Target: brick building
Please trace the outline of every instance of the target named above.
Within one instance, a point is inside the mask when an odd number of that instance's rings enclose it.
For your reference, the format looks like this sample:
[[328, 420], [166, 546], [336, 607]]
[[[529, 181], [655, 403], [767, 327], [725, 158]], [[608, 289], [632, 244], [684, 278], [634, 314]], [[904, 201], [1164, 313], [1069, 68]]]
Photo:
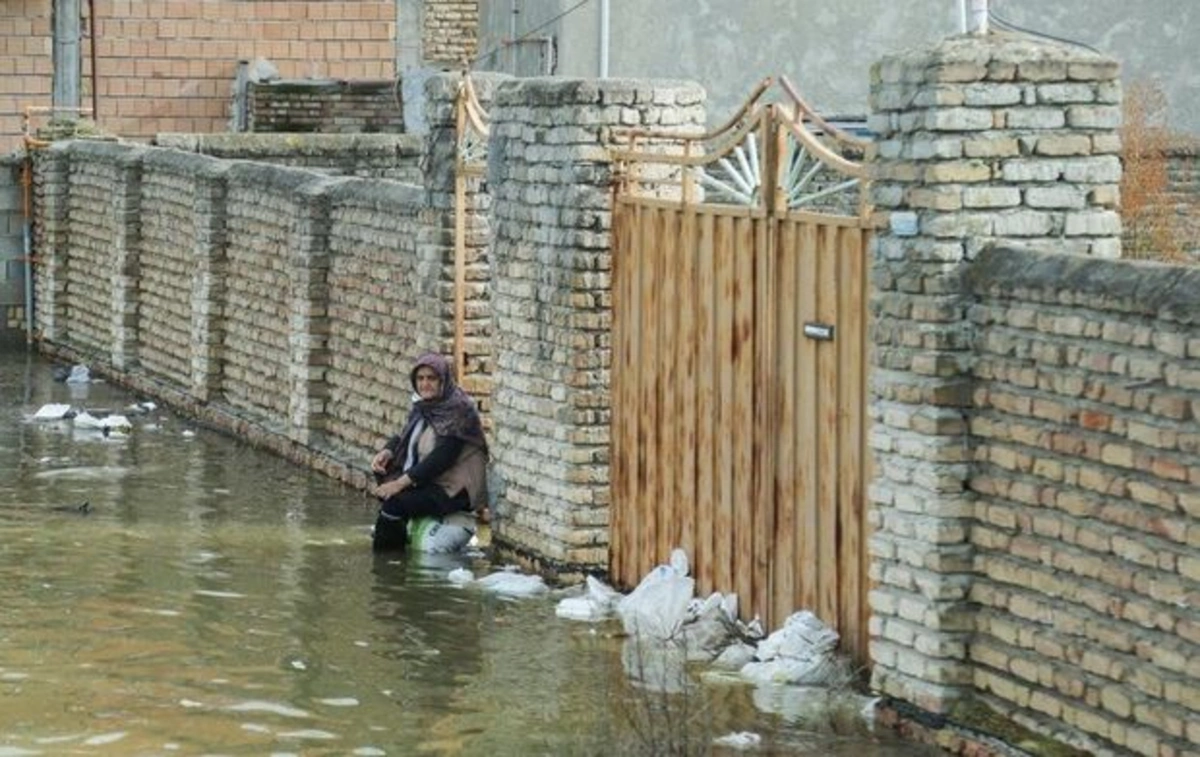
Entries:
[[[90, 105], [95, 81], [99, 126], [109, 132], [131, 138], [148, 138], [159, 132], [213, 132], [227, 129], [232, 89], [238, 60], [269, 59], [283, 79], [383, 80], [394, 78], [399, 60], [404, 65], [452, 66], [474, 53], [477, 13], [475, 0], [299, 0], [292, 2], [252, 0], [85, 0], [81, 5], [83, 17], [80, 53], [82, 105]], [[17, 147], [25, 106], [50, 106], [53, 74], [53, 0], [14, 0], [0, 4], [0, 151]], [[92, 77], [89, 6], [94, 7], [96, 77]]]

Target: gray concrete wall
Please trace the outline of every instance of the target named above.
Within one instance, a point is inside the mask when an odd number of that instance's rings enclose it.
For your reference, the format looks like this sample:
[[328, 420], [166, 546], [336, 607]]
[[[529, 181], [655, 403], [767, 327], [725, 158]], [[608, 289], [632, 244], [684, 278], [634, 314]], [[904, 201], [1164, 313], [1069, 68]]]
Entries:
[[[699, 81], [709, 93], [708, 117], [719, 121], [738, 107], [751, 87], [766, 74], [782, 73], [793, 79], [810, 102], [829, 114], [863, 114], [867, 111], [868, 66], [882, 55], [957, 33], [960, 28], [958, 0], [858, 0], [842, 9], [813, 0], [613, 0], [609, 75], [616, 77], [677, 77]], [[1190, 0], [1146, 0], [1132, 5], [1123, 0], [993, 0], [993, 10], [1002, 18], [1028, 28], [1086, 43], [1121, 61], [1125, 80], [1156, 77], [1168, 92], [1174, 127], [1200, 133], [1200, 99], [1191, 94], [1200, 89], [1200, 58], [1192, 48], [1200, 37], [1200, 4]], [[596, 76], [598, 69], [598, 2], [590, 2], [536, 33], [556, 37], [558, 53], [557, 75]], [[511, 34], [513, 0], [480, 0], [480, 50], [492, 50]], [[519, 0], [516, 29], [518, 36], [576, 5], [574, 0]], [[506, 50], [479, 63], [481, 68], [526, 74], [538, 46], [524, 43], [515, 51]]]

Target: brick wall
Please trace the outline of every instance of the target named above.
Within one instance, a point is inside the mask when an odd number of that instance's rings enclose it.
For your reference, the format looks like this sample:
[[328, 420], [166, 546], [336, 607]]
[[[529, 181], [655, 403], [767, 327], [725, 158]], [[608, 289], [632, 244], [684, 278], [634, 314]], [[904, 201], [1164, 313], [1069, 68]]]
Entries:
[[394, 79], [380, 81], [278, 80], [267, 82], [252, 82], [247, 85], [247, 109], [248, 131], [270, 133], [285, 132], [294, 133], [317, 132], [336, 134], [381, 133], [402, 133], [404, 129], [402, 110]]
[[423, 154], [423, 139], [412, 135], [393, 134], [271, 134], [227, 133], [223, 134], [158, 134], [153, 141], [155, 145], [230, 160], [246, 160], [307, 169], [329, 175], [388, 179], [414, 184], [421, 183], [420, 161]]
[[504, 516], [493, 533], [496, 540], [552, 564], [604, 569], [608, 562], [609, 373], [611, 365], [610, 171], [604, 141], [607, 130], [616, 125], [673, 128], [704, 124], [703, 91], [696, 85], [550, 79], [521, 79], [499, 87], [493, 111], [488, 182], [493, 198], [492, 301], [495, 329], [495, 466], [506, 487], [500, 498]]
[[21, 116], [26, 106], [35, 105], [45, 106], [50, 104], [52, 81], [51, 4], [48, 0], [11, 0], [0, 4], [0, 152], [6, 152], [20, 145]]
[[1178, 220], [1178, 236], [1186, 253], [1200, 263], [1200, 138], [1179, 139], [1167, 151], [1167, 173], [1168, 183], [1167, 192], [1174, 205]]
[[24, 239], [23, 189], [21, 182], [21, 168], [23, 161], [19, 156], [0, 156], [0, 341], [24, 340], [26, 329]]
[[421, 332], [420, 315], [425, 306], [414, 283], [425, 249], [421, 222], [422, 192], [418, 187], [376, 182], [352, 182], [337, 188], [331, 200], [329, 294], [330, 310], [328, 389], [331, 412], [326, 426], [331, 442], [348, 449], [370, 449], [404, 424], [411, 387], [408, 382], [409, 359], [429, 347], [429, 338]]
[[[226, 129], [237, 62], [261, 57], [272, 61], [284, 79], [394, 81], [396, 52], [396, 4], [383, 0], [277, 2], [268, 3], [239, 0], [95, 0], [98, 120], [105, 132], [146, 140], [161, 132], [219, 132]], [[27, 105], [49, 106], [51, 87], [51, 4], [46, 0], [17, 0], [0, 5], [0, 151], [17, 147], [21, 112]], [[456, 68], [476, 54], [478, 7], [474, 0], [426, 0], [422, 36], [424, 64]], [[357, 94], [346, 98], [347, 109], [366, 131], [398, 131], [399, 112], [382, 111], [379, 98], [367, 98], [350, 107]], [[92, 105], [90, 20], [85, 19], [82, 59], [81, 105]], [[353, 127], [349, 122], [336, 124], [341, 132]]]
[[201, 188], [193, 176], [206, 168], [203, 162], [188, 156], [156, 151], [146, 153], [143, 164], [140, 234], [141, 251], [139, 321], [144, 327], [139, 352], [140, 365], [148, 372], [183, 386], [191, 385], [192, 319], [192, 282], [199, 273], [196, 249], [198, 234], [195, 211]]
[[977, 577], [971, 594], [979, 609], [971, 652], [976, 688], [998, 709], [1099, 750], [1115, 748], [1142, 755], [1181, 754], [1200, 748], [1200, 621], [1192, 607], [1200, 589], [1200, 436], [1196, 423], [1200, 400], [1200, 337], [1200, 270], [1126, 262], [1101, 262], [997, 248], [973, 265], [969, 280], [978, 299], [970, 311], [976, 332], [974, 411], [971, 422], [976, 465], [969, 483], [978, 498], [972, 537]]
[[[358, 0], [332, 3], [321, 0], [270, 3], [235, 0], [95, 0], [96, 19], [99, 125], [108, 132], [145, 140], [160, 132], [215, 132], [225, 130], [229, 117], [229, 103], [238, 59], [269, 58], [284, 78], [391, 79], [394, 71], [395, 7], [385, 0]], [[18, 114], [25, 105], [49, 105], [51, 64], [50, 5], [49, 1], [5, 3], [0, 8], [0, 38], [5, 44], [0, 55], [0, 106], [0, 144], [0, 150], [15, 147], [20, 129]], [[90, 36], [85, 32], [82, 48], [82, 104], [89, 107], [92, 97]]]
[[879, 222], [873, 261], [871, 407], [876, 475], [872, 485], [872, 683], [886, 695], [986, 734], [1006, 720], [1095, 754], [1193, 755], [1200, 743], [1200, 670], [1196, 653], [1200, 632], [1193, 606], [1198, 591], [1200, 446], [1193, 432], [1200, 382], [1195, 381], [1200, 270], [1105, 259], [1119, 255], [1121, 227], [1115, 212], [1120, 166], [1116, 154], [1120, 96], [1115, 62], [1077, 49], [996, 34], [986, 38], [959, 38], [884, 59], [873, 70], [871, 127], [880, 136], [870, 163]]
[[[122, 161], [136, 154], [132, 149], [97, 143], [80, 143], [78, 150], [88, 159], [72, 162], [69, 169], [65, 232], [72, 242], [65, 272], [65, 289], [71, 293], [65, 304], [63, 334], [84, 349], [115, 351], [114, 317], [115, 263], [114, 247], [119, 223], [118, 201], [128, 201], [131, 192], [122, 179]], [[120, 311], [126, 311], [125, 304], [120, 304]]]
[[[186, 410], [347, 479], [360, 481], [369, 451], [403, 422], [408, 409], [407, 366], [420, 350], [449, 350], [453, 329], [445, 322], [453, 312], [453, 149], [431, 149], [428, 188], [385, 180], [331, 177], [313, 171], [113, 142], [73, 141], [37, 153], [37, 324], [45, 348], [67, 350], [145, 391], [171, 397]], [[474, 320], [488, 321], [486, 266], [478, 249], [487, 241], [477, 235], [469, 244], [477, 256], [467, 307]], [[430, 82], [431, 122], [453, 112], [454, 77], [435, 77]], [[466, 382], [487, 407], [487, 362], [476, 356]], [[488, 203], [477, 185], [467, 228], [485, 228], [473, 216]]]
[[424, 26], [422, 40], [424, 61], [428, 65], [435, 66], [439, 65], [455, 69], [461, 69], [463, 61], [473, 59], [478, 52], [477, 45], [479, 10], [477, 0], [426, 0], [423, 15]]
[[[456, 74], [433, 75], [425, 84], [425, 109], [427, 169], [424, 179], [429, 218], [429, 245], [436, 253], [419, 277], [427, 301], [447, 303], [443, 310], [426, 312], [421, 333], [434, 334], [439, 338], [428, 346], [447, 354], [452, 354], [454, 334], [453, 286], [454, 282], [456, 175], [453, 169], [456, 158], [456, 99], [461, 77]], [[490, 249], [494, 225], [491, 217], [492, 193], [481, 176], [467, 177], [464, 188], [465, 275], [464, 354], [463, 386], [475, 396], [486, 411], [491, 410], [495, 357], [491, 299], [493, 266]], [[492, 105], [497, 86], [511, 77], [501, 74], [474, 73], [471, 80], [481, 105], [486, 109]]]

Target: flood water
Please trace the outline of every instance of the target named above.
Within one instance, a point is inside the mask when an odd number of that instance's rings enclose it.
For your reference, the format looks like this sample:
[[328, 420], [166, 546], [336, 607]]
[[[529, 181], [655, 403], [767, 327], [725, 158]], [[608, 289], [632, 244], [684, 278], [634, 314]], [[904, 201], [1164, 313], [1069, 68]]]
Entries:
[[[687, 695], [669, 697], [629, 685], [616, 628], [559, 620], [553, 615], [557, 596], [513, 600], [450, 584], [447, 573], [465, 566], [480, 576], [495, 568], [483, 550], [452, 558], [374, 557], [368, 545], [373, 506], [363, 494], [159, 409], [137, 416], [124, 409], [142, 399], [105, 382], [79, 386], [54, 382], [51, 363], [19, 348], [0, 348], [0, 757], [42, 755], [465, 755], [733, 753], [711, 739], [731, 732], [752, 731], [763, 736], [755, 754], [906, 755], [930, 752], [866, 730], [851, 716], [805, 718], [768, 711], [745, 686], [698, 686]], [[70, 422], [29, 422], [26, 417], [51, 402], [127, 414], [134, 429], [121, 439], [77, 428]]]

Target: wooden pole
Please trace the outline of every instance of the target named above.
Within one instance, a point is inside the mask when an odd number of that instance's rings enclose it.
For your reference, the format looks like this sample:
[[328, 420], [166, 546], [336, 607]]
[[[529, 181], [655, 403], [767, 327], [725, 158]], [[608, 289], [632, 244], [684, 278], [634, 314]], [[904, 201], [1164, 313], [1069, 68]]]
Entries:
[[461, 86], [456, 101], [455, 180], [455, 207], [454, 306], [454, 361], [457, 380], [462, 382], [465, 371], [465, 323], [466, 211], [466, 178], [463, 162], [461, 144], [466, 123], [465, 86]]

